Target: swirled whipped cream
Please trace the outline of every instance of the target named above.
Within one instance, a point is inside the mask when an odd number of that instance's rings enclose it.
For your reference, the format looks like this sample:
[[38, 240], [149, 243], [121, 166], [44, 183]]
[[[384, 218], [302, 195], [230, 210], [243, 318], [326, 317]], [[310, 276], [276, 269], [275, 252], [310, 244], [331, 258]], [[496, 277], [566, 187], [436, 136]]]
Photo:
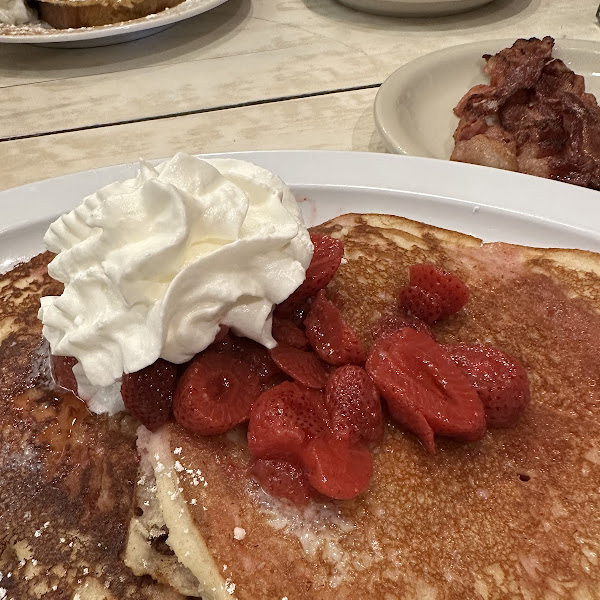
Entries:
[[0, 0], [0, 23], [4, 23], [14, 25], [21, 25], [33, 22], [36, 20], [36, 12], [23, 0]]
[[273, 307], [287, 298], [302, 282], [314, 250], [292, 192], [275, 174], [248, 162], [229, 159], [202, 160], [182, 153], [156, 167], [142, 161], [137, 178], [111, 184], [84, 199], [81, 205], [52, 224], [43, 238], [49, 250], [58, 254], [49, 265], [49, 275], [65, 284], [62, 296], [42, 298], [39, 315], [53, 354], [77, 357], [78, 363], [74, 369], [81, 395], [94, 412], [115, 412], [123, 408], [119, 392], [121, 374], [136, 372], [162, 358], [181, 364], [211, 344], [221, 324], [270, 348], [276, 345], [271, 333]]

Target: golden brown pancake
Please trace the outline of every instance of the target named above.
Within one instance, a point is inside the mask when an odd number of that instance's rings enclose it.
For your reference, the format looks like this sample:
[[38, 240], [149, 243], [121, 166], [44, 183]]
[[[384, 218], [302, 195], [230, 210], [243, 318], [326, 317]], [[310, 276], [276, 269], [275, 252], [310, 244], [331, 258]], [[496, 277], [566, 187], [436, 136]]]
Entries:
[[52, 255], [46, 252], [0, 277], [0, 598], [19, 600], [116, 599], [181, 599], [172, 589], [157, 584], [150, 578], [135, 577], [121, 560], [132, 510], [132, 496], [138, 465], [135, 443], [136, 422], [125, 414], [110, 418], [90, 415], [82, 402], [69, 393], [55, 389], [47, 372], [47, 350], [42, 348], [41, 324], [37, 318], [40, 296], [61, 293], [60, 284], [49, 278], [46, 266]]
[[490, 430], [480, 442], [465, 444], [438, 438], [436, 455], [427, 454], [416, 437], [388, 422], [383, 443], [374, 453], [375, 470], [369, 491], [351, 501], [312, 504], [304, 510], [269, 499], [248, 474], [249, 454], [240, 434], [200, 438], [171, 423], [155, 434], [140, 436], [140, 451], [154, 466], [158, 495], [169, 532], [168, 541], [182, 563], [198, 577], [204, 600], [229, 596], [240, 600], [419, 599], [419, 600], [600, 598], [600, 256], [590, 252], [532, 249], [503, 244], [482, 244], [478, 239], [391, 216], [347, 214], [316, 229], [344, 240], [346, 261], [328, 288], [328, 294], [368, 346], [373, 322], [397, 307], [397, 291], [408, 281], [408, 265], [430, 261], [458, 274], [469, 286], [472, 298], [462, 311], [433, 328], [439, 342], [488, 342], [521, 359], [530, 376], [532, 400], [517, 425], [507, 430]]

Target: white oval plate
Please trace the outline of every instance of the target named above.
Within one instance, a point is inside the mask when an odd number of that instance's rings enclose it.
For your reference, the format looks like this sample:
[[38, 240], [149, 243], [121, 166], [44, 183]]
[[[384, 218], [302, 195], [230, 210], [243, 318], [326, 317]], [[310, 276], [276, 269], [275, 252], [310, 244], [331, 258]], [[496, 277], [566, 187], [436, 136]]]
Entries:
[[116, 44], [142, 38], [157, 33], [178, 22], [208, 11], [224, 3], [227, 0], [186, 0], [175, 7], [134, 20], [102, 26], [60, 30], [52, 28], [46, 24], [19, 26], [0, 24], [0, 43], [21, 43], [59, 46], [65, 48], [77, 48], [92, 47]]
[[470, 10], [487, 4], [493, 0], [339, 0], [339, 2], [351, 8], [377, 14], [414, 17], [439, 16], [453, 14]]
[[[489, 83], [489, 79], [483, 72], [484, 62], [482, 54], [493, 54], [513, 44], [515, 39], [479, 42], [446, 48], [426, 55], [412, 61], [397, 70], [384, 81], [377, 94], [374, 107], [375, 121], [387, 148], [392, 152], [417, 156], [449, 159], [454, 146], [453, 135], [459, 120], [452, 111], [465, 93], [473, 86], [480, 83]], [[580, 40], [556, 40], [553, 56], [561, 59], [575, 72], [584, 76], [587, 90], [600, 98], [600, 43]]]
[[[503, 241], [543, 247], [569, 247], [600, 251], [600, 207], [597, 192], [558, 182], [469, 164], [377, 153], [317, 151], [273, 151], [269, 152], [244, 152], [224, 155], [251, 161], [279, 174], [291, 187], [299, 200], [307, 225], [314, 225], [347, 212], [365, 212], [395, 214], [480, 237], [487, 241]], [[133, 177], [138, 166], [132, 163], [72, 174], [0, 192], [0, 212], [4, 215], [0, 227], [0, 272], [43, 250], [42, 238], [49, 224], [61, 214], [72, 209], [87, 195], [112, 182]]]

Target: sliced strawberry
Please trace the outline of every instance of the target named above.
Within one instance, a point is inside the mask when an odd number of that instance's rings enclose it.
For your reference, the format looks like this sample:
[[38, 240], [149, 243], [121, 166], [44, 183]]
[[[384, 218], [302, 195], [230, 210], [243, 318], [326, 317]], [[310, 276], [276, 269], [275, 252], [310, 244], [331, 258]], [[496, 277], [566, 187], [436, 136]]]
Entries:
[[395, 333], [379, 339], [374, 343], [366, 363], [366, 368], [386, 401], [393, 417], [405, 427], [415, 433], [430, 452], [434, 452], [434, 434], [470, 441], [479, 439], [485, 434], [485, 415], [483, 406], [474, 387], [446, 351], [429, 336], [406, 327]]
[[327, 432], [326, 415], [322, 393], [310, 390], [292, 382], [284, 382], [262, 393], [252, 408], [248, 428], [248, 446], [252, 454], [258, 458], [291, 460], [301, 464], [303, 451], [310, 440]]
[[77, 395], [78, 391], [78, 388], [75, 376], [73, 372], [73, 368], [78, 361], [75, 357], [67, 356], [61, 356], [51, 355], [51, 367], [54, 380], [57, 385]]
[[491, 428], [506, 428], [515, 424], [530, 400], [530, 388], [526, 370], [518, 360], [495, 347], [476, 344], [458, 344], [445, 346], [452, 358], [459, 366], [475, 387], [484, 406], [486, 416], [487, 426]]
[[306, 301], [326, 286], [336, 273], [344, 254], [344, 248], [342, 242], [323, 234], [311, 232], [310, 236], [314, 247], [314, 252], [303, 283], [284, 302], [276, 307], [276, 316], [288, 317], [303, 306]]
[[285, 373], [300, 384], [309, 388], [320, 389], [324, 389], [327, 383], [328, 373], [324, 364], [313, 351], [306, 351], [284, 344], [280, 344], [271, 350], [271, 357], [277, 366]]
[[308, 345], [308, 341], [302, 328], [295, 324], [292, 320], [273, 316], [272, 334], [277, 343], [281, 343], [301, 349]]
[[379, 394], [371, 378], [363, 368], [353, 365], [347, 365], [337, 369], [329, 378], [326, 390], [326, 404], [329, 414], [330, 427], [335, 437], [354, 443], [362, 442], [376, 444], [381, 443], [383, 436], [383, 422], [381, 402]]
[[137, 372], [123, 375], [121, 386], [121, 393], [126, 410], [140, 421], [149, 431], [154, 431], [169, 420], [173, 403], [174, 393], [177, 385], [178, 375], [178, 366], [159, 358], [155, 363]]
[[179, 381], [175, 394], [173, 410], [176, 421], [189, 430], [204, 435], [212, 435], [226, 432], [249, 418], [251, 407], [262, 392], [259, 379], [246, 364], [236, 359], [227, 353], [205, 352], [196, 356]]
[[273, 497], [287, 499], [296, 505], [301, 506], [308, 504], [311, 497], [311, 491], [306, 476], [301, 468], [284, 460], [277, 460], [255, 459], [251, 466], [251, 471], [263, 489]]
[[442, 314], [442, 301], [440, 297], [437, 293], [428, 291], [412, 284], [401, 289], [400, 294], [400, 301], [403, 308], [411, 315], [430, 325], [439, 319]]
[[462, 280], [452, 273], [448, 272], [432, 264], [417, 264], [410, 267], [410, 285], [419, 287], [428, 292], [437, 294], [440, 297], [442, 305], [442, 310], [439, 318], [445, 318], [455, 313], [459, 310], [467, 303], [469, 296], [469, 290]]
[[337, 307], [326, 298], [325, 293], [322, 289], [313, 302], [309, 314], [305, 320], [306, 334], [311, 345], [322, 359], [329, 363], [337, 366], [347, 364], [356, 364], [363, 363], [366, 358], [366, 353], [363, 345], [349, 325], [344, 321]]
[[331, 498], [338, 499], [351, 499], [363, 492], [368, 488], [373, 472], [373, 463], [371, 453], [364, 444], [352, 444], [346, 441], [333, 438], [317, 438], [310, 441], [304, 454], [304, 468], [311, 486], [321, 493]]
[[268, 350], [260, 344], [247, 338], [235, 336], [231, 334], [218, 343], [210, 346], [210, 351], [228, 355], [231, 360], [236, 360], [247, 365], [254, 374], [258, 377], [263, 389], [266, 389], [287, 379], [272, 359]]
[[374, 323], [371, 329], [371, 334], [374, 340], [378, 338], [395, 332], [405, 327], [410, 327], [416, 330], [426, 333], [435, 339], [433, 331], [425, 322], [415, 316], [395, 314], [386, 314]]

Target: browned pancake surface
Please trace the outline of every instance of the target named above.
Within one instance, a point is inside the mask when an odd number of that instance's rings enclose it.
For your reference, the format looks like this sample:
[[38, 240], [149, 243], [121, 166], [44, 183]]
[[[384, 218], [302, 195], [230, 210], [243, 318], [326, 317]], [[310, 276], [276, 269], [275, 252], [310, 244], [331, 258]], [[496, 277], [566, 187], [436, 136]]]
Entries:
[[[348, 215], [317, 228], [344, 240], [347, 258], [327, 292], [367, 344], [374, 319], [396, 308], [398, 289], [407, 282], [409, 264], [431, 261], [462, 276], [473, 294], [466, 308], [435, 328], [438, 340], [492, 343], [522, 360], [531, 379], [532, 401], [516, 427], [489, 432], [480, 443], [462, 444], [438, 438], [436, 456], [427, 454], [414, 436], [388, 424], [384, 442], [375, 454], [375, 472], [370, 490], [352, 502], [332, 503], [326, 511], [273, 510], [246, 474], [248, 452], [230, 437], [199, 438], [171, 426], [171, 446], [184, 469], [179, 475], [186, 501], [229, 587], [238, 599], [409, 599], [600, 598], [600, 391], [600, 284], [598, 255], [582, 252], [538, 251], [500, 244], [481, 245], [479, 240], [394, 217]], [[234, 538], [235, 527], [244, 529], [244, 539]]]
[[61, 293], [60, 285], [48, 278], [46, 266], [52, 255], [45, 253], [1, 276], [0, 284], [0, 598], [61, 600], [71, 599], [78, 590], [80, 600], [88, 598], [173, 598], [170, 592], [146, 578], [135, 578], [123, 564], [121, 558], [127, 532], [138, 462], [135, 447], [135, 422], [127, 417], [97, 417], [88, 413], [83, 404], [71, 394], [59, 392], [50, 384], [41, 346], [41, 324], [37, 318], [40, 296]]

